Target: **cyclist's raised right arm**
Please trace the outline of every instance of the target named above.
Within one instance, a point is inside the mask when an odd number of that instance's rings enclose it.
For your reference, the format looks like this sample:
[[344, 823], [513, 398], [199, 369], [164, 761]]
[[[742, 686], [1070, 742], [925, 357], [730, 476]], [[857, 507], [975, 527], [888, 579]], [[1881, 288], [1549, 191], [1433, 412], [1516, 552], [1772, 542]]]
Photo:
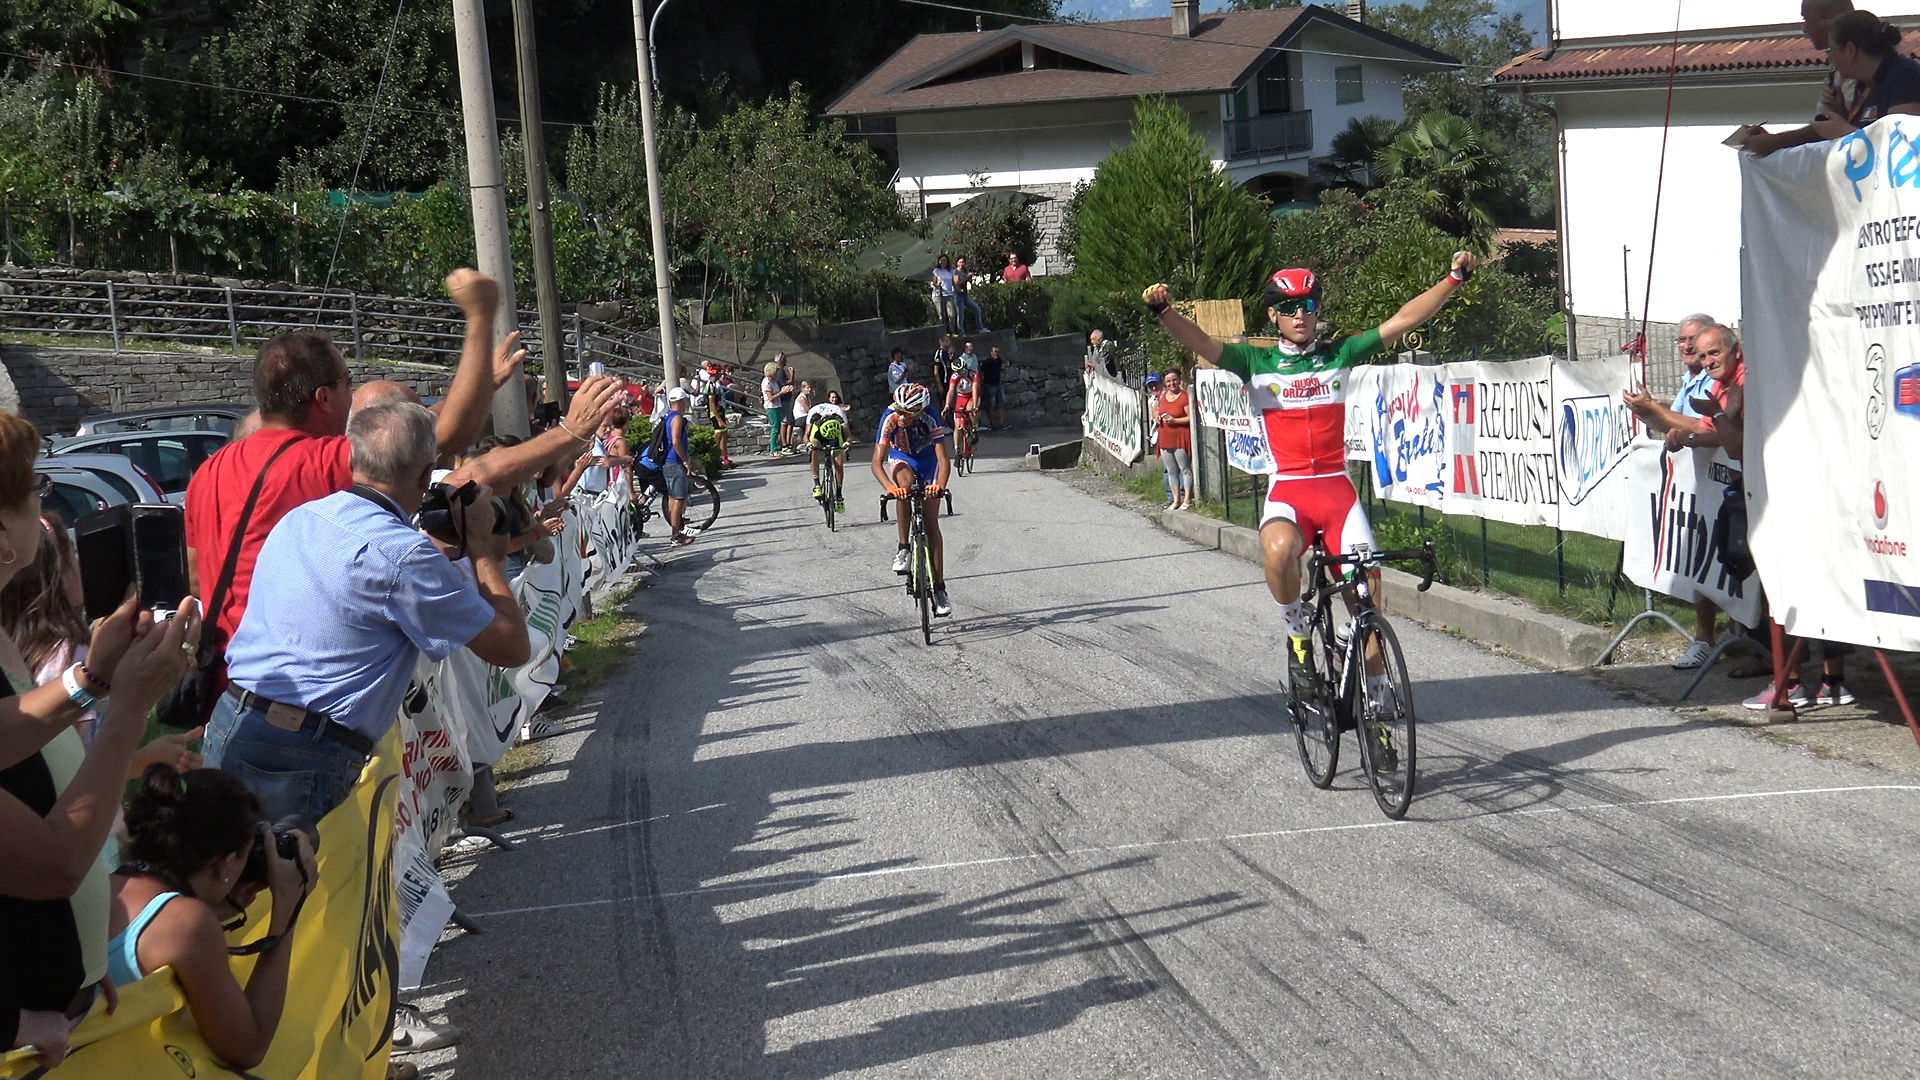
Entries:
[[1217, 367], [1223, 345], [1171, 306], [1170, 290], [1163, 284], [1156, 284], [1143, 291], [1142, 300], [1151, 308], [1159, 307], [1158, 317], [1161, 324], [1173, 338], [1196, 355], [1204, 367]]

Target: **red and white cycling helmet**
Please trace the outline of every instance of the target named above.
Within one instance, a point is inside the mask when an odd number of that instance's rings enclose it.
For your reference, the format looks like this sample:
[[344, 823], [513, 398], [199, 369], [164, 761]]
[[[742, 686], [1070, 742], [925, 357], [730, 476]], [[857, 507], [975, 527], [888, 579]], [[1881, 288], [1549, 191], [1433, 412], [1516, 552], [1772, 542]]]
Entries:
[[915, 383], [903, 383], [895, 391], [893, 397], [893, 405], [896, 412], [907, 413], [917, 413], [926, 409], [930, 399], [930, 393], [927, 388]]
[[1270, 276], [1265, 287], [1266, 304], [1271, 307], [1286, 299], [1310, 299], [1318, 302], [1322, 297], [1321, 286], [1317, 275], [1305, 268], [1290, 268], [1277, 271]]

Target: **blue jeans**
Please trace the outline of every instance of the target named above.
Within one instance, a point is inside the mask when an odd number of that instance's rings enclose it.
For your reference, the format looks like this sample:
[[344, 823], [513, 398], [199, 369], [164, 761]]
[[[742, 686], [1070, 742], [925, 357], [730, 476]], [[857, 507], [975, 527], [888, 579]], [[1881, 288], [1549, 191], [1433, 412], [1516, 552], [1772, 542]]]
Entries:
[[966, 333], [966, 315], [970, 310], [973, 315], [980, 333], [986, 333], [987, 329], [984, 325], [984, 319], [981, 307], [968, 295], [963, 295], [956, 296], [957, 304], [957, 312], [956, 317], [957, 331], [962, 334]]
[[346, 746], [311, 731], [287, 731], [266, 722], [264, 705], [240, 712], [232, 695], [222, 694], [215, 706], [203, 740], [205, 767], [221, 769], [238, 777], [260, 800], [262, 818], [271, 823], [296, 814], [315, 824], [350, 795], [368, 760]]

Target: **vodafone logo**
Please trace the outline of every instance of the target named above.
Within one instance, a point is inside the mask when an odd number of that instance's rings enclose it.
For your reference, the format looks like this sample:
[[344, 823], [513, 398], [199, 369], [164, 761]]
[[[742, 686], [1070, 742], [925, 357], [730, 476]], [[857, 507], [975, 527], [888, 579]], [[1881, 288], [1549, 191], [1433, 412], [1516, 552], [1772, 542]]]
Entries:
[[1888, 520], [1888, 503], [1884, 485], [1881, 481], [1875, 480], [1872, 495], [1872, 509], [1874, 521], [1876, 528], [1882, 530], [1886, 528]]

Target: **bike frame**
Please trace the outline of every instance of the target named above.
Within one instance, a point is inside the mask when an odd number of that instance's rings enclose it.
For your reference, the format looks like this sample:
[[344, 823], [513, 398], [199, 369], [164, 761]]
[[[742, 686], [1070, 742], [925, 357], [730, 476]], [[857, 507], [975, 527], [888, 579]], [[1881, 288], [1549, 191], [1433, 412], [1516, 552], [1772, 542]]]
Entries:
[[[1325, 629], [1330, 650], [1340, 638], [1335, 628], [1332, 604], [1336, 596], [1352, 596], [1355, 605], [1347, 629], [1347, 647], [1340, 651], [1335, 702], [1343, 723], [1350, 719], [1359, 676], [1364, 660], [1356, 661], [1357, 650], [1351, 647], [1366, 624], [1384, 620], [1373, 598], [1373, 570], [1382, 562], [1414, 560], [1422, 562], [1426, 570], [1417, 591], [1427, 592], [1437, 571], [1437, 559], [1431, 539], [1418, 548], [1378, 552], [1363, 544], [1341, 555], [1331, 555], [1317, 542], [1309, 556], [1303, 600], [1313, 607], [1316, 622]], [[1330, 581], [1328, 572], [1336, 572], [1344, 566], [1353, 572]]]

